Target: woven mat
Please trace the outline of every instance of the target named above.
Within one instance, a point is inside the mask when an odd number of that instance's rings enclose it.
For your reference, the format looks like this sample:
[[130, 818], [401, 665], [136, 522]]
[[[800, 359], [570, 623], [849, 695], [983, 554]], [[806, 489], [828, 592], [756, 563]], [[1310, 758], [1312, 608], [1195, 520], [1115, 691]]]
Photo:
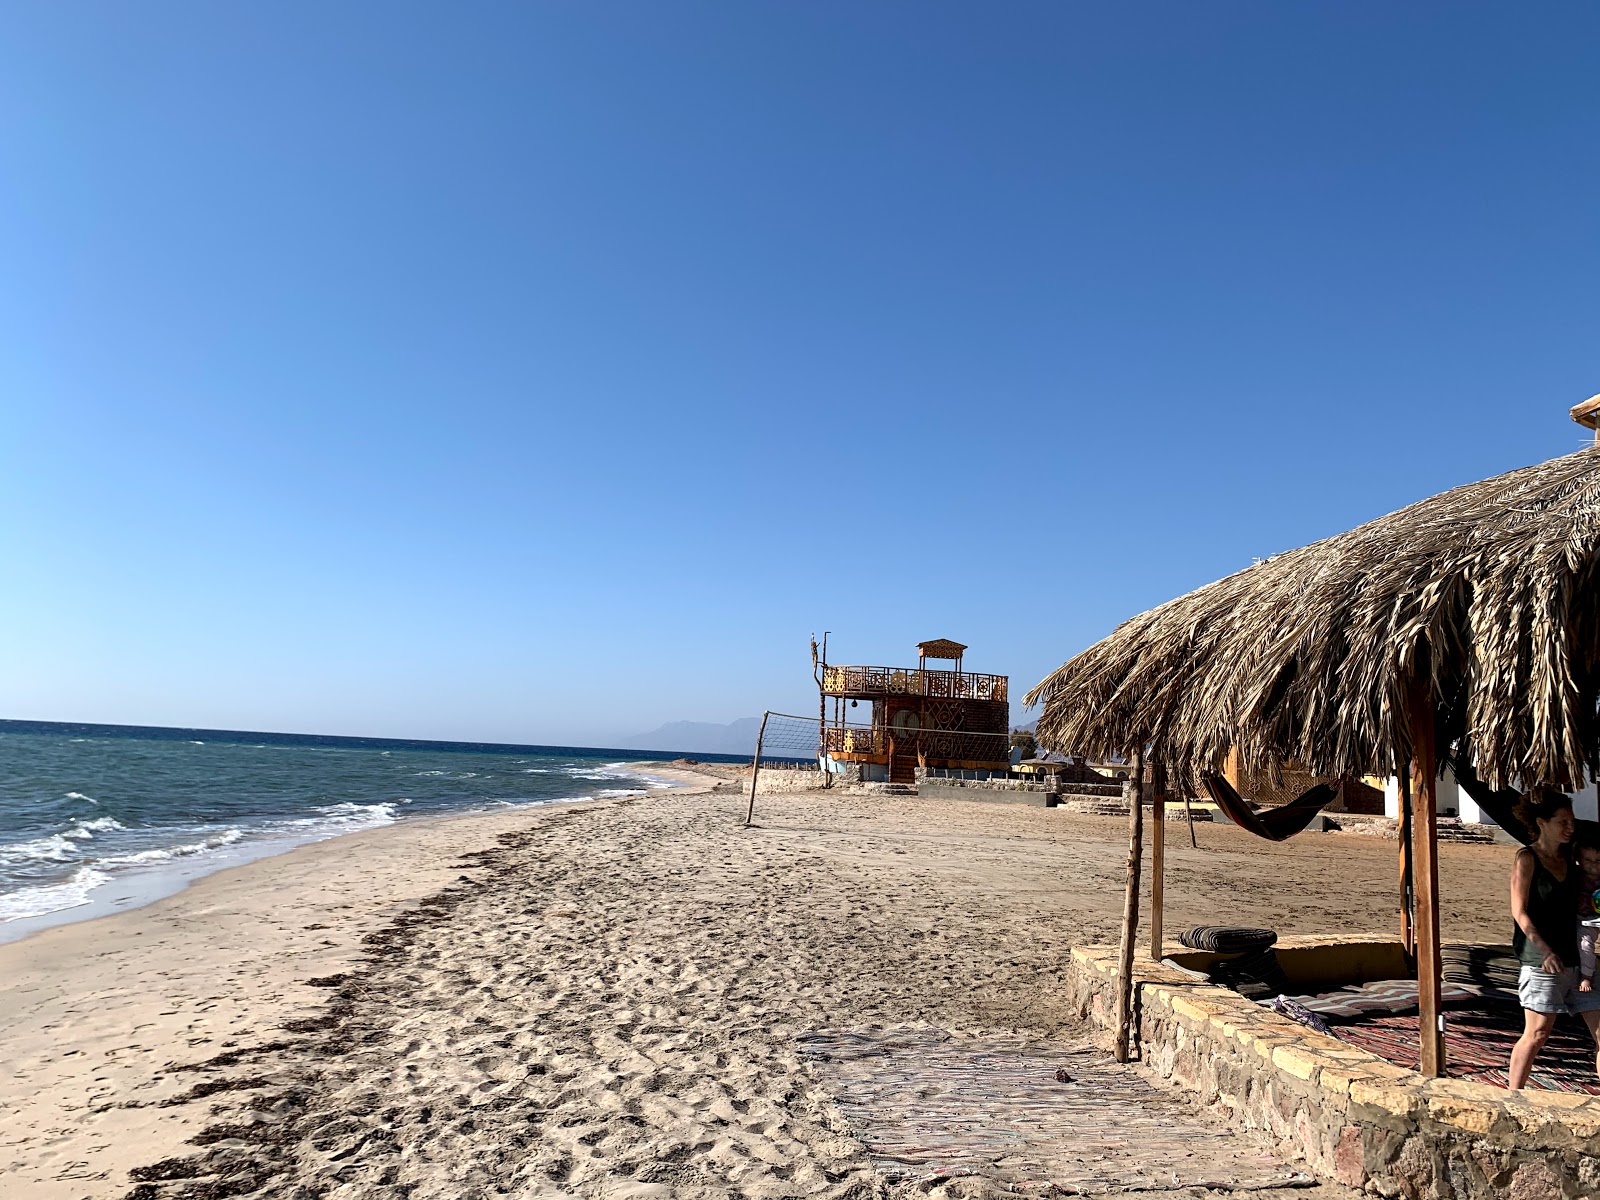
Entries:
[[866, 1145], [877, 1169], [891, 1179], [981, 1174], [1034, 1194], [1084, 1195], [1117, 1191], [1158, 1191], [1197, 1187], [1242, 1190], [1315, 1185], [1314, 1179], [1255, 1147], [1231, 1131], [1207, 1124], [1101, 1051], [1010, 1039], [960, 1039], [932, 1027], [860, 1031], [825, 1031], [801, 1036], [800, 1047], [812, 1058], [856, 1136]]
[[[1524, 1027], [1523, 1011], [1516, 1004], [1489, 1004], [1477, 1010], [1455, 1010], [1445, 1013], [1446, 1076], [1506, 1087], [1509, 1056]], [[1535, 1061], [1528, 1088], [1600, 1095], [1600, 1082], [1595, 1069], [1595, 1044], [1581, 1020], [1573, 1016], [1560, 1017], [1549, 1041]], [[1364, 1018], [1355, 1023], [1338, 1025], [1336, 1033], [1341, 1040], [1403, 1066], [1415, 1069], [1419, 1059], [1419, 1028], [1417, 1014]]]

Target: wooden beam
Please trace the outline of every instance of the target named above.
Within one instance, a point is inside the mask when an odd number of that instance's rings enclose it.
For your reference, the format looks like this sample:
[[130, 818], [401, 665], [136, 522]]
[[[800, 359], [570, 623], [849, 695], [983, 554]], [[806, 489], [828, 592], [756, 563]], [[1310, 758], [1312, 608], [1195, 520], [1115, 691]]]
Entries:
[[1133, 1009], [1133, 985], [1132, 980], [1134, 952], [1137, 935], [1142, 843], [1143, 747], [1135, 750], [1132, 756], [1132, 778], [1130, 784], [1130, 841], [1121, 932], [1119, 968], [1115, 1007], [1114, 1057], [1119, 1064], [1130, 1061], [1131, 1053]]
[[1154, 766], [1151, 844], [1152, 852], [1151, 905], [1151, 959], [1158, 962], [1163, 958], [1164, 870], [1164, 849], [1166, 780], [1164, 766], [1158, 761]]
[[1410, 765], [1406, 764], [1400, 769], [1397, 780], [1398, 794], [1399, 887], [1400, 906], [1399, 919], [1401, 942], [1407, 956], [1414, 959], [1415, 947], [1414, 913], [1415, 909], [1413, 843], [1413, 818], [1410, 782]]
[[1414, 752], [1412, 776], [1414, 797], [1413, 840], [1416, 910], [1415, 933], [1419, 1000], [1420, 1072], [1429, 1078], [1443, 1075], [1445, 1060], [1441, 1023], [1441, 965], [1437, 859], [1437, 769], [1435, 739], [1435, 714], [1430, 692], [1425, 685], [1412, 689], [1410, 721]]
[[1570, 410], [1572, 419], [1579, 424], [1596, 431], [1596, 442], [1600, 444], [1600, 394], [1575, 406]]

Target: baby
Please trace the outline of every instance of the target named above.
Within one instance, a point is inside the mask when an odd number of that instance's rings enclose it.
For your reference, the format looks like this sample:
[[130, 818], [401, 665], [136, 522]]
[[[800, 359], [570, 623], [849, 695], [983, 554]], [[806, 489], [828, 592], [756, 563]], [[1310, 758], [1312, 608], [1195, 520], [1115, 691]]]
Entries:
[[1582, 877], [1578, 900], [1579, 991], [1593, 992], [1597, 964], [1596, 943], [1600, 929], [1580, 923], [1600, 916], [1600, 858], [1600, 845], [1584, 842], [1577, 847], [1576, 860]]

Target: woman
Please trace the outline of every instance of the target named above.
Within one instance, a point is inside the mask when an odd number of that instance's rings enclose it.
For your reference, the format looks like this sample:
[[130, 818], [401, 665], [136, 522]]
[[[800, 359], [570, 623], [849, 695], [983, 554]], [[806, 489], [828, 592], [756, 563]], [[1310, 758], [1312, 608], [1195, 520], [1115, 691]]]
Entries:
[[1560, 1013], [1578, 1013], [1600, 1044], [1600, 992], [1580, 992], [1578, 988], [1577, 906], [1580, 876], [1566, 850], [1576, 828], [1570, 798], [1556, 791], [1530, 793], [1519, 807], [1519, 816], [1536, 838], [1516, 855], [1510, 885], [1511, 910], [1515, 924], [1512, 947], [1520, 963], [1519, 999], [1525, 1014], [1525, 1029], [1512, 1051], [1508, 1072], [1510, 1089], [1520, 1089], [1525, 1084], [1536, 1056], [1546, 1043]]

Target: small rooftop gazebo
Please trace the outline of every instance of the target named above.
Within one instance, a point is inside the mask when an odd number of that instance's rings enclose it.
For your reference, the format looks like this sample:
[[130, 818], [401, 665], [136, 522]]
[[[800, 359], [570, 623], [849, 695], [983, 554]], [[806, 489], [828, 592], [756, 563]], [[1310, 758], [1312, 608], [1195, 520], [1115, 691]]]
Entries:
[[[1415, 931], [1402, 905], [1403, 940], [1415, 942], [1424, 1074], [1442, 1073], [1435, 785], [1444, 761], [1501, 815], [1514, 791], [1542, 784], [1571, 790], [1596, 773], [1600, 664], [1600, 435], [1596, 447], [1445, 492], [1344, 533], [1279, 555], [1130, 619], [1047, 677], [1026, 699], [1045, 706], [1036, 731], [1041, 745], [1101, 756], [1119, 753], [1153, 763], [1160, 804], [1162, 771], [1189, 796], [1234, 753], [1254, 771], [1280, 772], [1289, 764], [1323, 777], [1398, 776], [1415, 793], [1402, 813], [1401, 874], [1415, 879]], [[1137, 904], [1139, 804], [1135, 795], [1123, 976], [1130, 979]], [[1574, 419], [1594, 428], [1598, 397], [1573, 410]], [[1159, 921], [1161, 822], [1157, 819], [1156, 900]], [[1119, 1012], [1119, 1051], [1125, 1054], [1125, 1014]]]

